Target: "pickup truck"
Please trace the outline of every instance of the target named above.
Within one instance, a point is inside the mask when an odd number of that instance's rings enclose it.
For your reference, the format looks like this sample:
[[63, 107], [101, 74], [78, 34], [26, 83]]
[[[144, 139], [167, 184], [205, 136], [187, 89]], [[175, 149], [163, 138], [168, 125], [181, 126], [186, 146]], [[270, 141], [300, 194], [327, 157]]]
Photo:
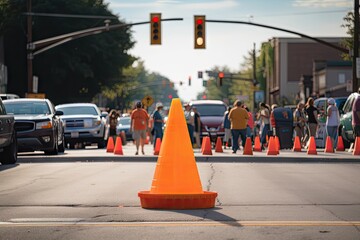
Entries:
[[0, 97], [0, 163], [4, 165], [5, 164], [12, 164], [16, 163], [17, 159], [17, 142], [16, 133], [14, 127], [15, 120], [13, 115], [8, 115], [4, 106]]

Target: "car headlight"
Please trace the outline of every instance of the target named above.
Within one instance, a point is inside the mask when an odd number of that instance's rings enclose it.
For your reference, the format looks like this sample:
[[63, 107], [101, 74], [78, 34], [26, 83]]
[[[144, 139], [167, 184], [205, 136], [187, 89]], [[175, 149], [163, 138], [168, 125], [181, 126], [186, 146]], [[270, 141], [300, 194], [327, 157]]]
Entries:
[[95, 120], [94, 123], [95, 126], [99, 126], [101, 124], [101, 120]]
[[36, 129], [47, 129], [52, 128], [52, 123], [51, 121], [48, 121], [44, 122], [40, 122], [36, 123]]

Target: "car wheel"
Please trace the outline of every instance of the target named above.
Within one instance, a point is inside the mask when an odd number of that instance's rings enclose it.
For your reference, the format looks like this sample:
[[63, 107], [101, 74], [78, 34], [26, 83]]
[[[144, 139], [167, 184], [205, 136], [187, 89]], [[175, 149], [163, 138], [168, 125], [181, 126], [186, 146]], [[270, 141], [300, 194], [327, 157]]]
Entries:
[[15, 164], [17, 160], [17, 142], [15, 130], [12, 137], [12, 141], [10, 145], [6, 147], [2, 153], [0, 153], [0, 160], [2, 164]]
[[106, 147], [106, 140], [102, 139], [101, 140], [100, 139], [98, 143], [97, 146], [98, 144], [98, 149], [102, 149]]
[[59, 152], [64, 153], [65, 151], [65, 146], [66, 148], [65, 144], [65, 140], [63, 135], [62, 142], [59, 146]]
[[342, 136], [343, 141], [344, 145], [345, 148], [349, 148], [351, 144], [347, 139], [345, 136], [345, 131], [343, 127], [341, 126], [340, 125], [339, 136]]
[[59, 151], [59, 147], [57, 137], [55, 138], [55, 142], [53, 150], [49, 151], [45, 151], [45, 154], [48, 155], [57, 155]]

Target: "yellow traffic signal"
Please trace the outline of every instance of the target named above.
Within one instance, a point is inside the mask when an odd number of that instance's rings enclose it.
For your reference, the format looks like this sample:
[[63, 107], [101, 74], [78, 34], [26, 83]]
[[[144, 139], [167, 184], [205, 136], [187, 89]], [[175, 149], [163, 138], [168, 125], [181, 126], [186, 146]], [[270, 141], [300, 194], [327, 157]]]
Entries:
[[195, 15], [194, 18], [194, 48], [197, 49], [205, 49], [206, 44], [204, 43], [206, 42], [205, 39], [205, 15]]
[[150, 31], [150, 41], [151, 45], [160, 45], [161, 43], [161, 13], [151, 13], [150, 16], [150, 26], [151, 24]]

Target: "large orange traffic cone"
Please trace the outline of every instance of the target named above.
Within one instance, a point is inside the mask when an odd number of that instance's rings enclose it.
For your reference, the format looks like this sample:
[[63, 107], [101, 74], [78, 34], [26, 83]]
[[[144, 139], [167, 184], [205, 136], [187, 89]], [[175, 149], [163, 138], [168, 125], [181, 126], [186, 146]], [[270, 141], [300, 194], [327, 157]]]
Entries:
[[251, 138], [249, 137], [247, 137], [246, 140], [244, 149], [243, 154], [244, 155], [253, 155], [252, 144]]
[[356, 137], [354, 146], [353, 155], [360, 155], [360, 137]]
[[278, 152], [276, 148], [275, 141], [274, 137], [271, 136], [269, 140], [268, 148], [267, 153], [267, 155], [277, 155]]
[[114, 141], [112, 136], [111, 135], [108, 139], [107, 145], [106, 152], [112, 152], [110, 153], [114, 152]]
[[324, 152], [327, 153], [334, 153], [333, 145], [332, 140], [330, 136], [327, 136], [326, 141], [325, 148]]
[[119, 155], [123, 155], [122, 144], [121, 138], [118, 136], [117, 135], [116, 140], [114, 151], [114, 154]]
[[154, 155], [159, 155], [161, 144], [161, 139], [160, 138], [156, 138], [155, 148], [154, 151]]
[[210, 138], [211, 137], [205, 137], [207, 138], [203, 139], [203, 141], [205, 140], [204, 146], [202, 152], [203, 155], [212, 155], [211, 145]]
[[256, 136], [254, 142], [254, 151], [261, 152], [262, 152], [262, 150], [259, 136]]
[[342, 137], [343, 136], [338, 136], [338, 139], [336, 151], [345, 151], [345, 148], [344, 143]]
[[310, 140], [308, 149], [307, 151], [307, 154], [317, 155], [316, 144], [314, 136], [311, 136], [309, 142]]
[[216, 145], [215, 148], [215, 152], [223, 152], [222, 145], [222, 141], [220, 137], [217, 137]]
[[299, 136], [296, 136], [294, 142], [293, 151], [297, 152], [301, 152], [301, 145]]
[[163, 139], [150, 191], [142, 191], [138, 193], [143, 208], [158, 209], [194, 209], [211, 208], [215, 206], [215, 200], [217, 196], [216, 192], [203, 191], [196, 163], [195, 158], [186, 123], [185, 118], [180, 99], [173, 99], [169, 112], [166, 129]]

